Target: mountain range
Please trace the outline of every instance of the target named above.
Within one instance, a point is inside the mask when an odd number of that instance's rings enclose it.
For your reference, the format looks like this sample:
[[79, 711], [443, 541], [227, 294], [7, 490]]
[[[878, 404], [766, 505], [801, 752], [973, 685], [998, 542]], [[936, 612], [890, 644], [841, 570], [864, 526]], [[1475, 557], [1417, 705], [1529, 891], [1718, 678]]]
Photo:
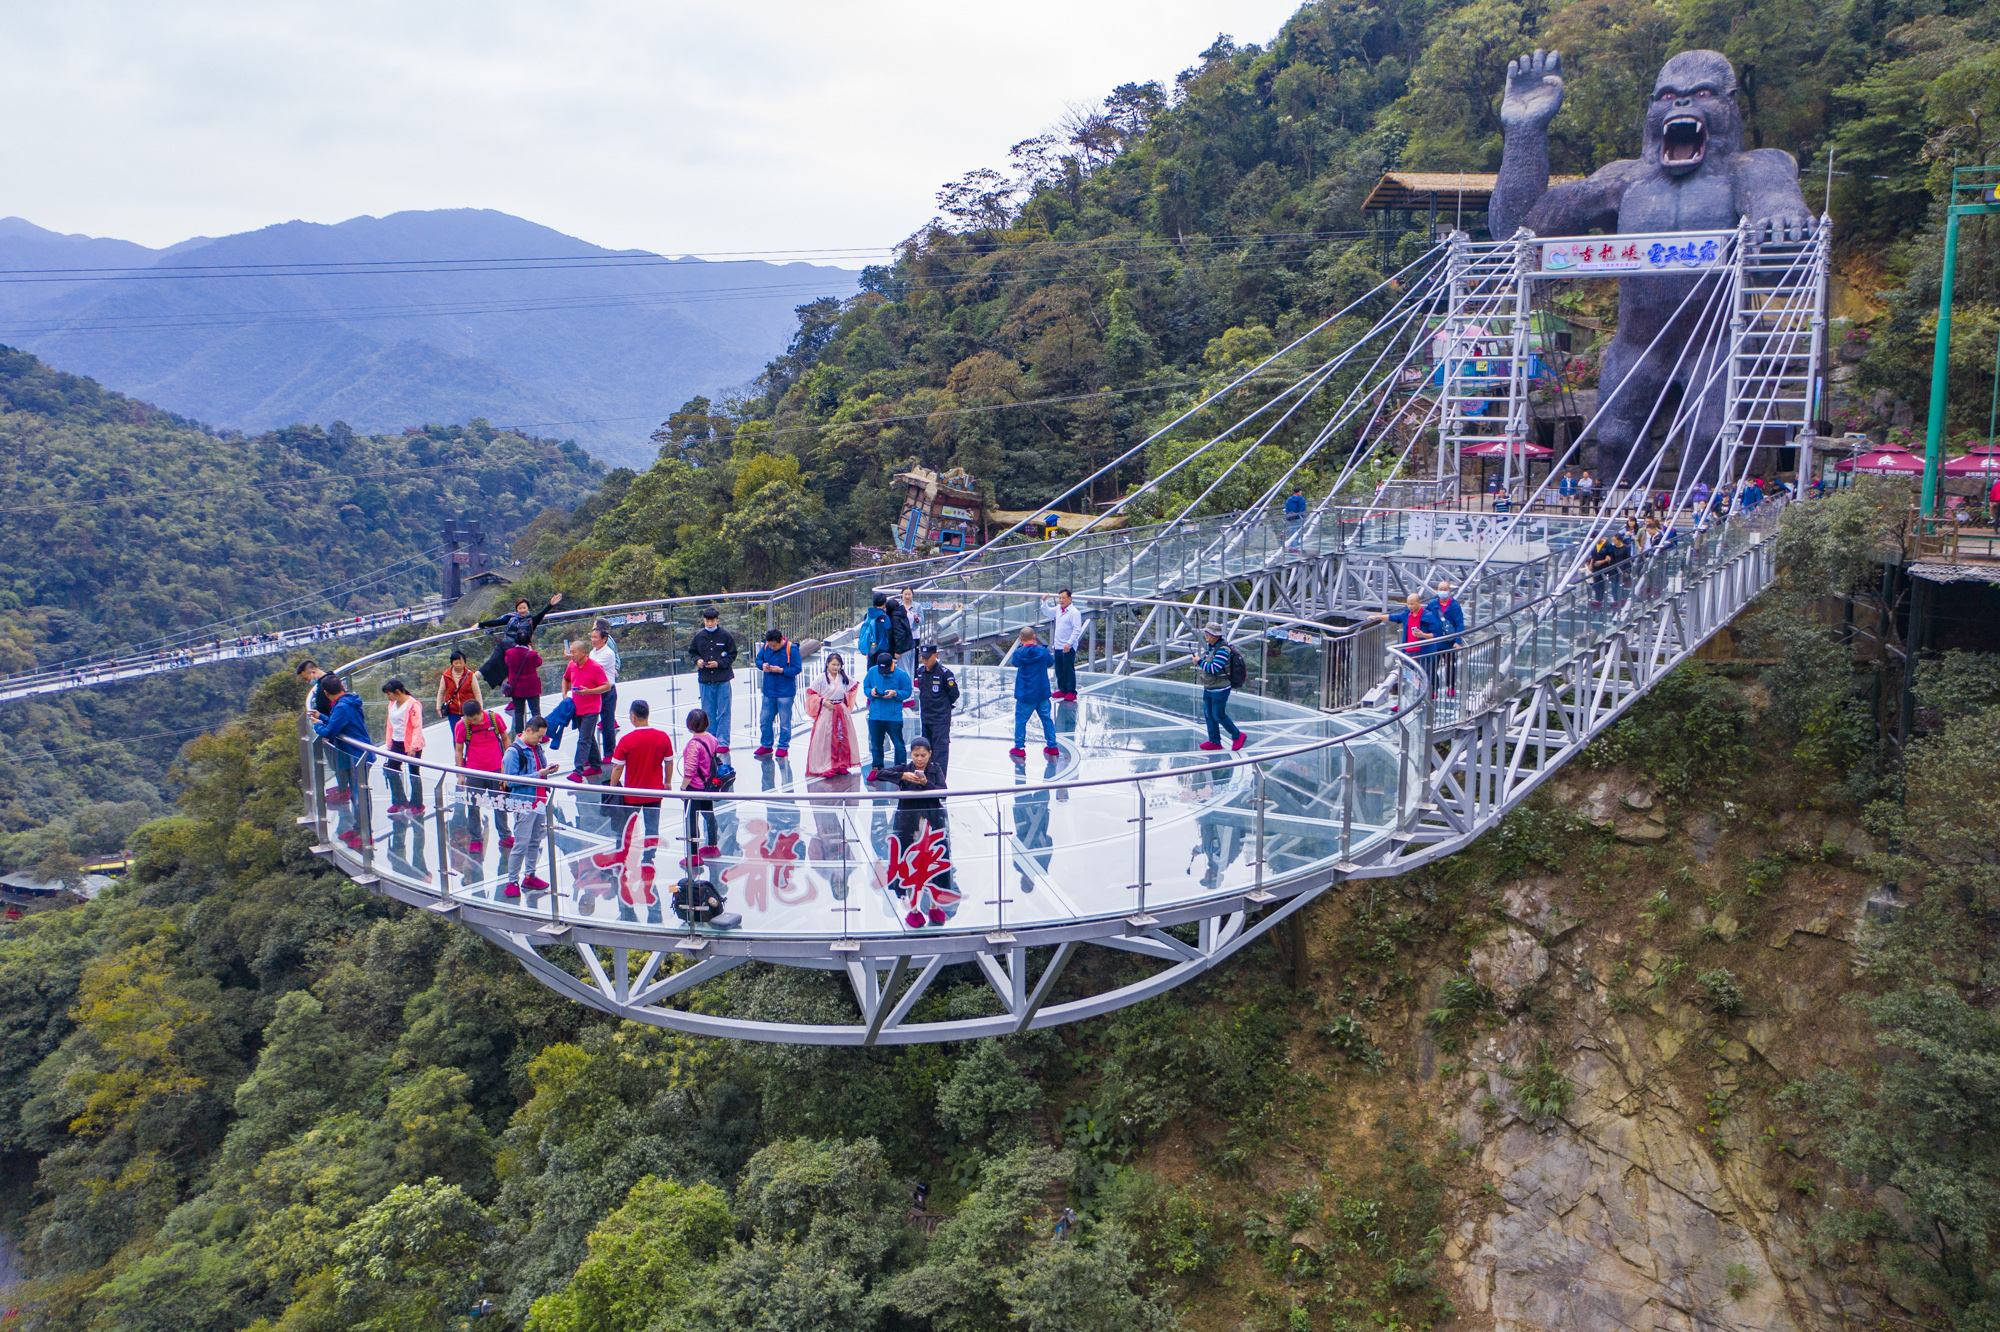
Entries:
[[854, 271], [802, 263], [714, 262], [603, 248], [497, 210], [453, 209], [358, 217], [333, 225], [293, 221], [222, 238], [199, 237], [157, 250], [119, 239], [58, 234], [16, 217], [0, 219], [0, 341], [182, 415], [246, 432], [343, 419], [363, 434], [482, 418], [534, 434], [571, 438], [610, 463], [644, 466], [653, 456], [650, 432], [685, 401], [749, 383], [786, 346], [796, 326], [795, 307], [821, 297], [853, 294]]

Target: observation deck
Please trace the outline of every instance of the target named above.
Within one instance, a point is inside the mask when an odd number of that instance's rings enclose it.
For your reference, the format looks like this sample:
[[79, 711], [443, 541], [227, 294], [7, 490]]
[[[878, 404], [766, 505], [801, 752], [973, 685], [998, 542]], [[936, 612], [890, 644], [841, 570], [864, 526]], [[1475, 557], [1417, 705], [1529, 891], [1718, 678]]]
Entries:
[[[718, 604], [745, 657], [769, 627], [818, 646], [802, 680], [818, 678], [826, 649], [848, 645], [873, 592], [914, 588], [924, 637], [945, 645], [966, 694], [953, 723], [942, 859], [911, 867], [890, 840], [896, 793], [849, 777], [807, 779], [802, 716], [788, 762], [750, 759], [754, 672], [734, 692], [736, 789], [727, 795], [619, 791], [575, 782], [545, 781], [554, 834], [535, 872], [548, 886], [508, 899], [496, 842], [471, 853], [471, 826], [491, 810], [493, 777], [427, 758], [413, 762], [425, 813], [388, 818], [387, 752], [371, 747], [357, 798], [328, 801], [334, 755], [302, 726], [300, 760], [316, 850], [365, 887], [451, 918], [507, 951], [549, 988], [613, 1015], [693, 1033], [787, 1042], [864, 1045], [971, 1039], [1088, 1018], [1161, 993], [1217, 965], [1316, 898], [1353, 880], [1395, 875], [1468, 846], [1770, 585], [1780, 500], [1720, 514], [1692, 491], [1698, 479], [1731, 496], [1761, 448], [1783, 437], [1811, 459], [1830, 231], [1787, 245], [1753, 236], [1747, 222], [1732, 233], [1676, 238], [1620, 278], [1683, 277], [1696, 375], [1723, 389], [1724, 424], [1712, 437], [1695, 428], [1692, 391], [1668, 414], [1660, 447], [1601, 480], [1604, 503], [1588, 515], [1546, 512], [1553, 468], [1512, 514], [1457, 509], [1460, 455], [1501, 456], [1506, 483], [1526, 474], [1535, 291], [1626, 258], [1581, 240], [1450, 241], [1319, 325], [1046, 506], [1108, 474], [1369, 299], [1387, 307], [1370, 330], [1118, 502], [1121, 509], [1263, 416], [1262, 443], [1328, 384], [1349, 386], [1312, 441], [1247, 509], [1197, 516], [1256, 447], [1241, 448], [1176, 519], [1048, 541], [990, 543], [974, 554], [822, 575], [778, 590], [560, 611], [543, 621], [543, 642], [608, 617], [625, 656], [615, 715], [643, 696], [678, 745], [695, 692], [685, 650], [703, 603]], [[1077, 705], [1059, 705], [1057, 756], [1013, 764], [1010, 640], [1059, 587], [1073, 589], [1086, 617]], [[749, 961], [844, 972], [855, 1010], [827, 1021], [774, 1022], [691, 1000], [690, 991]], [[1214, 628], [1250, 660], [1230, 708], [1251, 741], [1238, 753], [1201, 752], [1201, 691], [1188, 654]], [[730, 930], [681, 918], [669, 902], [687, 853], [682, 801], [714, 800], [722, 854], [699, 872], [743, 921]], [[399, 674], [425, 699], [463, 629], [361, 657], [340, 672], [379, 719], [383, 681]], [[1467, 629], [1429, 643], [1393, 645], [1370, 615], [1449, 578], [1457, 587]], [[1664, 492], [1671, 525], [1643, 554], [1613, 567], [1585, 567], [1609, 529]], [[1000, 1013], [912, 1022], [916, 1005], [949, 968], [987, 982]], [[1347, 450], [1318, 504], [1287, 515], [1281, 498], [1300, 469], [1329, 444]], [[1422, 430], [1435, 427], [1437, 477], [1364, 486], [1358, 469], [1387, 452], [1399, 477]], [[1138, 956], [1138, 973], [1065, 973], [1084, 946]], [[623, 799], [663, 801], [653, 847]], [[434, 726], [427, 753], [450, 752]]]

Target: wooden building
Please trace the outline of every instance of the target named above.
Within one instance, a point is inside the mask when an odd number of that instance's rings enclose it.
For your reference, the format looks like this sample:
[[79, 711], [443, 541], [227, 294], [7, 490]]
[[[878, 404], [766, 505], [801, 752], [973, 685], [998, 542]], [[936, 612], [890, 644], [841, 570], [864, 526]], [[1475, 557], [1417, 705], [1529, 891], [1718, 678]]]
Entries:
[[918, 465], [894, 478], [908, 487], [894, 531], [896, 549], [912, 553], [929, 547], [943, 552], [958, 551], [984, 544], [983, 503], [976, 479], [960, 469], [939, 473]]

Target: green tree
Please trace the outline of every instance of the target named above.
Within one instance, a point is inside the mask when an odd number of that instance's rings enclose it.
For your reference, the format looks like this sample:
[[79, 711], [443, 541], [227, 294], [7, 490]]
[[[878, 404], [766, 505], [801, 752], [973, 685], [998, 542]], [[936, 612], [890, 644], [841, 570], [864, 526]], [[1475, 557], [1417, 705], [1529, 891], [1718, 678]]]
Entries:
[[644, 1332], [663, 1314], [680, 1306], [709, 1274], [707, 1270], [735, 1226], [722, 1191], [706, 1183], [689, 1188], [648, 1175], [634, 1186], [624, 1203], [593, 1230], [588, 1240], [588, 1255], [567, 1288], [534, 1302], [527, 1324], [529, 1332]]
[[484, 1287], [486, 1274], [482, 1261], [489, 1225], [485, 1211], [459, 1188], [434, 1177], [417, 1184], [400, 1184], [346, 1229], [336, 1250], [334, 1291], [357, 1332], [422, 1332], [454, 1326]]

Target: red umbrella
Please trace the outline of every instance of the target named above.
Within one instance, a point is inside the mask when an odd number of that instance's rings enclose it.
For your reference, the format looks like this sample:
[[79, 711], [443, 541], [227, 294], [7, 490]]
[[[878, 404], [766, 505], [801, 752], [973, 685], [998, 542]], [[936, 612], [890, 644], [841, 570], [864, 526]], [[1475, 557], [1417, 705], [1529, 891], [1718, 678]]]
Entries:
[[1868, 450], [1852, 459], [1836, 462], [1836, 470], [1860, 472], [1881, 475], [1916, 475], [1924, 472], [1924, 461], [1906, 450], [1892, 445]]
[[1947, 460], [1943, 465], [1943, 474], [1954, 477], [1979, 476], [1991, 478], [2000, 475], [2000, 453], [1987, 453], [1981, 452]]
[[1510, 452], [1516, 457], [1538, 458], [1552, 455], [1553, 450], [1529, 442], [1516, 440], [1510, 443], [1503, 441], [1491, 441], [1462, 451], [1462, 456], [1484, 458], [1505, 456]]

